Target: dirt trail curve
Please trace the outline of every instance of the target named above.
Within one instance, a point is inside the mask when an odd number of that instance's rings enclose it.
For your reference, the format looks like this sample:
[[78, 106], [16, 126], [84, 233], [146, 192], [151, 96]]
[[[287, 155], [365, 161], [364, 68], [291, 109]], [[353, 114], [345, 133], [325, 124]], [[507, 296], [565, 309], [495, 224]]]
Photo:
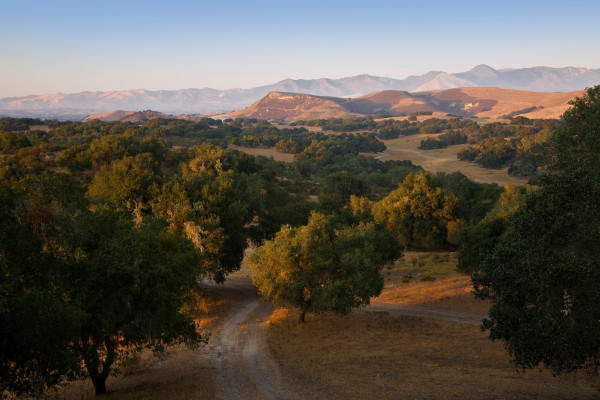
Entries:
[[272, 312], [273, 307], [260, 301], [259, 296], [249, 280], [239, 278], [228, 281], [221, 289], [229, 292], [240, 299], [238, 305], [232, 309], [218, 334], [208, 343], [211, 350], [211, 360], [216, 368], [216, 399], [223, 400], [248, 399], [283, 400], [295, 400], [299, 398], [284, 388], [278, 366], [271, 356], [266, 341], [265, 327], [260, 324]]
[[[261, 302], [258, 293], [251, 283], [249, 276], [229, 277], [225, 284], [219, 287], [220, 291], [226, 292], [238, 300], [226, 318], [219, 332], [213, 335], [209, 343], [210, 357], [216, 373], [215, 382], [217, 390], [216, 399], [221, 400], [250, 399], [279, 400], [295, 400], [301, 397], [289, 391], [276, 362], [272, 357], [268, 348], [266, 337], [266, 327], [261, 324], [273, 310], [273, 306]], [[477, 325], [481, 323], [481, 316], [453, 312], [432, 310], [416, 307], [403, 306], [381, 303], [375, 303], [358, 312], [385, 312], [391, 315], [411, 316], [446, 320], [458, 323]]]

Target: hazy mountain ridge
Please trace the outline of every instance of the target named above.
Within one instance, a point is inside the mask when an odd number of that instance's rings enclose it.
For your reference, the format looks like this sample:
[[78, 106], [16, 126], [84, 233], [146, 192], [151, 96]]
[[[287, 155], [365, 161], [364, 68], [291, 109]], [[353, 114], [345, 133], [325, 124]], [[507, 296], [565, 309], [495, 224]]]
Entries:
[[247, 89], [236, 89], [220, 90], [208, 88], [199, 89], [159, 90], [154, 91], [142, 89], [103, 92], [91, 91], [69, 94], [63, 93], [0, 98], [0, 115], [16, 116], [69, 117], [78, 116], [82, 118], [89, 114], [108, 112], [114, 110], [145, 110], [150, 109], [166, 113], [178, 114], [195, 113], [212, 113], [244, 108], [272, 92], [302, 93], [320, 96], [346, 97], [357, 97], [378, 91], [393, 90], [416, 92], [480, 86], [522, 90], [549, 92], [569, 92], [583, 89], [600, 83], [600, 69], [593, 69], [569, 67], [562, 68], [540, 67], [496, 70], [486, 65], [479, 65], [469, 71], [451, 74], [440, 71], [434, 71], [418, 76], [410, 76], [405, 79], [397, 79], [365, 75], [336, 79], [286, 79], [273, 84]]

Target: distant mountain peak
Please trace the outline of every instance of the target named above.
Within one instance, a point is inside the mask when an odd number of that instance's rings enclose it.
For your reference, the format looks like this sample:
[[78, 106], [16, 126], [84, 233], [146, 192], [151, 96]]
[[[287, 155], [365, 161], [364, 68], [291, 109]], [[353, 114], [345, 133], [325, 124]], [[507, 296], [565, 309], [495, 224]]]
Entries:
[[476, 75], [480, 77], [485, 77], [496, 76], [498, 73], [498, 71], [491, 67], [485, 64], [480, 64], [470, 70], [469, 73], [472, 74]]

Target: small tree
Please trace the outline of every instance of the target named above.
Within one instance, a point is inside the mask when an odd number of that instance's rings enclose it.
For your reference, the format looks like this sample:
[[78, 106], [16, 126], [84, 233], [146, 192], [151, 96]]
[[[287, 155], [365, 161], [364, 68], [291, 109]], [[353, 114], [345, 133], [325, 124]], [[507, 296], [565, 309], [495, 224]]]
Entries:
[[379, 272], [386, 263], [401, 256], [401, 247], [393, 236], [370, 223], [336, 229], [331, 218], [320, 213], [312, 213], [307, 225], [297, 228], [283, 227], [273, 240], [267, 241], [250, 256], [250, 266], [253, 273], [253, 282], [265, 300], [281, 306], [299, 308], [299, 322], [303, 322], [306, 312], [334, 312], [340, 314], [346, 314], [353, 308], [369, 304], [370, 297], [378, 295], [383, 287], [383, 279]]

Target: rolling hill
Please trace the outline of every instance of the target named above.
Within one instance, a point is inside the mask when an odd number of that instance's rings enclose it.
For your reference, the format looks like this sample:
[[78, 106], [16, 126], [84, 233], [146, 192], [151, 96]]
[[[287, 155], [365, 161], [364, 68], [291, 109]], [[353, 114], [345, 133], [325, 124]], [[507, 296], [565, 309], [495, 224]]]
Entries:
[[[268, 85], [247, 89], [236, 89], [220, 90], [208, 88], [198, 89], [164, 90], [153, 91], [142, 89], [103, 92], [93, 91], [69, 94], [62, 93], [0, 98], [0, 116], [59, 118], [80, 119], [90, 114], [110, 112], [114, 110], [146, 110], [150, 109], [170, 114], [205, 113], [224, 112], [245, 107], [259, 100], [271, 92], [300, 93], [326, 97], [356, 98], [371, 93], [390, 90], [412, 92], [436, 91], [462, 87], [495, 87], [509, 89], [548, 92], [569, 92], [583, 89], [600, 83], [600, 69], [592, 69], [569, 67], [562, 68], [540, 67], [497, 70], [485, 65], [479, 65], [469, 71], [451, 74], [441, 71], [434, 71], [421, 75], [399, 79], [362, 75], [338, 79], [287, 79]], [[361, 102], [356, 102], [356, 107], [362, 107]]]
[[582, 95], [583, 91], [563, 93], [549, 93], [482, 87], [463, 88], [412, 93], [388, 90], [373, 93], [353, 99], [317, 96], [304, 94], [272, 92], [247, 108], [219, 116], [223, 118], [236, 118], [240, 117], [290, 121], [333, 118], [343, 118], [360, 115], [370, 115], [384, 112], [391, 115], [397, 115], [420, 111], [427, 111], [447, 114], [449, 113], [471, 117], [492, 118], [520, 115], [531, 118], [558, 118], [569, 106], [568, 101]]

